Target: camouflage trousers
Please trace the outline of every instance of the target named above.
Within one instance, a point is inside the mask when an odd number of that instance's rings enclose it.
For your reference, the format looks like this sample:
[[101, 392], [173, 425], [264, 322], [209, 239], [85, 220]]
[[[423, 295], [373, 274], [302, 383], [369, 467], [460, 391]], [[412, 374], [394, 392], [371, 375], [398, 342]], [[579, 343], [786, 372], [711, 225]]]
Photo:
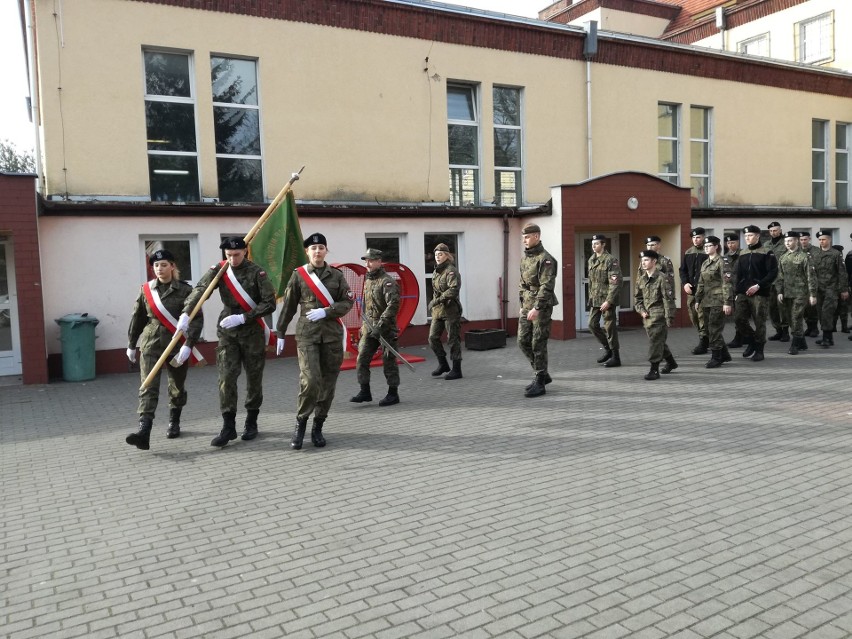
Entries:
[[219, 393], [220, 409], [222, 413], [237, 413], [237, 381], [244, 367], [246, 372], [246, 399], [244, 405], [247, 410], [258, 410], [263, 402], [263, 374], [266, 358], [266, 345], [263, 330], [255, 323], [233, 329], [223, 329], [218, 331], [219, 342], [216, 351], [216, 357], [219, 381]]
[[[169, 408], [181, 408], [187, 404], [187, 393], [185, 389], [185, 383], [189, 367], [188, 362], [177, 368], [166, 363], [158, 372], [149, 386], [139, 392], [139, 399], [138, 414], [153, 418], [157, 407], [160, 389], [161, 374], [165, 369], [168, 380]], [[158, 350], [149, 352], [140, 351], [139, 363], [141, 379], [145, 380], [163, 352]]]
[[817, 291], [817, 307], [819, 315], [820, 328], [824, 331], [834, 331], [836, 323], [835, 314], [837, 309], [839, 298], [839, 294], [833, 290]]
[[335, 395], [336, 385], [344, 355], [342, 337], [339, 341], [321, 343], [298, 343], [297, 348], [300, 373], [299, 378], [299, 392], [297, 404], [297, 419], [307, 419], [312, 413], [319, 418], [325, 418], [328, 414]]
[[432, 318], [430, 327], [429, 338], [429, 343], [434, 354], [438, 357], [446, 357], [446, 352], [441, 341], [441, 336], [445, 328], [447, 333], [447, 345], [449, 349], [450, 359], [454, 361], [459, 361], [462, 359], [460, 335], [460, 318]]
[[[601, 345], [610, 350], [619, 350], [619, 343], [617, 327], [617, 312], [615, 306], [610, 306], [606, 311], [602, 311], [600, 307], [592, 307], [589, 316], [589, 328], [591, 333], [597, 338]], [[603, 328], [601, 328], [601, 320], [603, 320]]]
[[705, 325], [704, 316], [703, 312], [699, 312], [695, 307], [696, 300], [694, 295], [687, 295], [686, 302], [688, 315], [692, 324], [697, 330], [700, 337], [707, 337], [707, 329]]
[[818, 305], [810, 305], [809, 303], [805, 305], [804, 318], [807, 326], [810, 327], [816, 328], [819, 321], [819, 309]]
[[[735, 305], [735, 326], [743, 339], [754, 340], [756, 344], [764, 344], [766, 340], [766, 324], [768, 309], [768, 299], [759, 295], [749, 296], [737, 293]], [[754, 322], [754, 327], [750, 326], [750, 321]]]
[[770, 292], [768, 302], [768, 314], [772, 324], [777, 332], [781, 332], [781, 328], [787, 328], [789, 325], [786, 319], [783, 309], [784, 305], [779, 303], [777, 298], [778, 292], [773, 284], [770, 288]]
[[665, 316], [663, 310], [650, 310], [648, 318], [643, 318], [643, 325], [649, 339], [648, 360], [652, 363], [658, 363], [665, 359], [671, 358], [672, 354], [666, 342], [667, 338], [668, 328], [666, 324]]
[[551, 330], [551, 321], [552, 309], [538, 311], [540, 316], [534, 321], [526, 320], [526, 315], [530, 309], [522, 309], [519, 318], [517, 340], [518, 346], [529, 362], [536, 374], [548, 372], [548, 358], [547, 345]]
[[784, 316], [788, 324], [791, 335], [797, 337], [802, 337], [804, 332], [804, 323], [806, 308], [810, 305], [807, 298], [790, 297], [785, 296], [783, 300], [783, 310]]
[[723, 336], [723, 332], [725, 321], [725, 316], [722, 307], [705, 307], [700, 310], [704, 317], [704, 322], [707, 332], [709, 343], [710, 350], [723, 350], [726, 345]]
[[[371, 376], [370, 363], [381, 344], [378, 339], [372, 337], [365, 329], [362, 333], [358, 346], [357, 371], [357, 380], [359, 384], [364, 385], [369, 384]], [[396, 356], [383, 348], [382, 358], [384, 375], [389, 387], [398, 387], [400, 384], [399, 367], [396, 360]], [[398, 350], [396, 335], [383, 336], [393, 349]]]

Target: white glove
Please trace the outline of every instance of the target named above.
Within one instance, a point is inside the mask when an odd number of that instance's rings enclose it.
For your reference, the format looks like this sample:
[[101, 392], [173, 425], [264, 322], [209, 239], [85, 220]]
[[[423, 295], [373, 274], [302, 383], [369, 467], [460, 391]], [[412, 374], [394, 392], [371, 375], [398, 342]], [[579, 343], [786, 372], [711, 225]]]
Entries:
[[309, 321], [314, 322], [324, 319], [327, 315], [327, 311], [323, 308], [316, 309], [312, 309], [306, 313], [306, 317]]
[[134, 348], [128, 348], [126, 351], [126, 355], [128, 359], [131, 363], [135, 363], [136, 361], [136, 349]]
[[183, 313], [179, 318], [177, 324], [177, 330], [185, 333], [188, 330], [190, 321], [189, 314]]
[[280, 356], [284, 350], [285, 343], [285, 339], [283, 338], [277, 338], [276, 349], [276, 356]]
[[245, 316], [242, 314], [235, 314], [226, 317], [222, 319], [219, 325], [222, 329], [231, 329], [244, 324], [245, 322]]
[[182, 365], [189, 359], [192, 349], [188, 346], [184, 344], [180, 349], [178, 353], [174, 358], [174, 359], [178, 366]]

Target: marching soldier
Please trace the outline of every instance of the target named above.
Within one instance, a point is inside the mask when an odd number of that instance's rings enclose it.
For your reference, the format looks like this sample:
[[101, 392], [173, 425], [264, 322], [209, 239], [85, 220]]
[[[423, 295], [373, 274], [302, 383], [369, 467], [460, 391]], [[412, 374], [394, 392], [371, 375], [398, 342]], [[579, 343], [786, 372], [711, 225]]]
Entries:
[[796, 356], [800, 350], [808, 350], [803, 328], [806, 304], [816, 305], [816, 277], [811, 259], [808, 254], [799, 248], [799, 232], [789, 231], [785, 234], [784, 244], [788, 251], [779, 260], [777, 277], [775, 281], [775, 287], [778, 292], [778, 302], [784, 306], [784, 314], [788, 321], [791, 334], [791, 341], [788, 353]]
[[[739, 234], [730, 233], [724, 235], [726, 250], [724, 256], [729, 258], [732, 274], [736, 267], [736, 262], [740, 254], [740, 243]], [[742, 339], [735, 328], [735, 334], [733, 339], [726, 345], [731, 348], [738, 348], [742, 347]], [[729, 319], [733, 320], [733, 314]]]
[[[384, 339], [393, 349], [397, 351], [397, 316], [400, 305], [400, 292], [398, 284], [382, 267], [382, 251], [371, 248], [360, 258], [366, 261], [367, 271], [364, 284], [362, 315], [364, 319], [358, 350], [357, 367], [357, 377], [361, 390], [349, 401], [359, 403], [372, 400], [370, 385], [370, 362], [381, 344], [380, 337]], [[388, 387], [388, 394], [379, 402], [379, 406], [391, 406], [399, 403], [398, 388], [400, 384], [399, 368], [394, 354], [389, 349], [383, 348], [383, 368]]]
[[[149, 256], [149, 262], [156, 277], [143, 285], [134, 306], [128, 331], [128, 347], [126, 354], [131, 363], [136, 363], [136, 346], [139, 341], [140, 355], [139, 359], [141, 379], [145, 380], [171, 341], [177, 325], [176, 315], [180, 315], [186, 299], [193, 287], [181, 280], [173, 253], [162, 248]], [[204, 359], [193, 349], [200, 336], [203, 323], [203, 317], [200, 311], [188, 326], [184, 343], [175, 356], [174, 365], [167, 365], [169, 404], [169, 422], [166, 436], [171, 439], [180, 437], [180, 417], [187, 400], [185, 385], [191, 354], [198, 360]], [[159, 397], [160, 373], [158, 373], [149, 386], [139, 391], [139, 430], [126, 436], [126, 442], [142, 450], [149, 450], [150, 435]]]
[[708, 258], [701, 266], [698, 285], [695, 296], [697, 309], [704, 314], [704, 322], [708, 332], [709, 345], [711, 350], [711, 359], [705, 364], [705, 368], [716, 368], [732, 360], [722, 335], [726, 316], [732, 315], [733, 307], [733, 288], [731, 282], [732, 274], [730, 258], [720, 256], [720, 238], [710, 235], [705, 240], [704, 248]]
[[[804, 337], [819, 337], [818, 324], [819, 317], [818, 312], [818, 307], [815, 305], [805, 304], [804, 316], [805, 326], [803, 334]], [[799, 231], [799, 245], [801, 250], [810, 256], [813, 265], [817, 257], [817, 252], [820, 250], [818, 246], [814, 246], [811, 242], [811, 235], [810, 231]]]
[[[764, 360], [764, 347], [766, 340], [766, 322], [768, 311], [768, 297], [778, 271], [777, 260], [772, 252], [760, 244], [760, 228], [754, 224], [744, 227], [744, 236], [747, 246], [738, 258], [734, 274], [735, 310], [735, 323], [746, 347], [741, 356], [757, 361]], [[750, 321], [754, 324], [752, 328]]]
[[680, 270], [680, 277], [683, 290], [686, 295], [686, 304], [689, 317], [692, 324], [697, 329], [699, 337], [699, 344], [692, 350], [692, 354], [707, 354], [709, 345], [709, 341], [703, 315], [696, 310], [694, 297], [697, 287], [701, 265], [707, 257], [703, 249], [706, 231], [701, 227], [692, 228], [691, 235], [693, 245], [684, 254]]
[[[666, 343], [668, 328], [672, 326], [676, 310], [673, 287], [671, 278], [657, 270], [658, 252], [651, 250], [645, 250], [640, 253], [640, 263], [644, 273], [637, 280], [634, 298], [634, 309], [643, 319], [643, 324], [649, 339], [649, 351], [650, 371], [644, 376], [645, 380], [651, 381], [659, 379], [661, 373], [666, 374], [677, 368], [678, 365]], [[666, 360], [661, 369], [660, 365], [661, 360]]]
[[525, 388], [525, 397], [536, 397], [546, 394], [545, 386], [552, 381], [548, 371], [548, 360], [547, 343], [550, 334], [552, 309], [559, 303], [554, 290], [558, 269], [557, 261], [545, 250], [541, 242], [541, 231], [538, 225], [528, 222], [522, 229], [522, 239], [525, 250], [521, 261], [519, 286], [520, 308], [517, 342], [520, 349], [528, 360], [535, 373], [535, 379]]
[[[769, 293], [768, 306], [769, 317], [776, 332], [772, 336], [768, 337], [768, 341], [776, 341], [787, 342], [790, 340], [789, 331], [789, 325], [784, 314], [783, 306], [778, 303], [777, 295], [778, 291], [773, 285]], [[770, 238], [764, 243], [764, 247], [768, 249], [776, 257], [776, 264], [780, 258], [786, 251], [782, 229], [779, 222], [773, 221], [767, 227], [769, 232]]]
[[821, 328], [823, 333], [821, 339], [817, 339], [816, 343], [826, 349], [834, 345], [833, 334], [835, 327], [835, 313], [839, 299], [847, 300], [849, 296], [849, 289], [842, 254], [831, 247], [831, 235], [829, 231], [821, 230], [816, 233], [820, 246], [820, 251], [815, 255], [814, 266], [818, 282], [817, 295], [817, 303], [819, 311]]
[[[849, 334], [848, 321], [850, 298], [843, 299], [842, 296], [838, 301], [837, 308], [835, 312], [834, 323], [834, 330], [836, 331], [837, 321], [839, 318], [841, 327], [841, 332]], [[842, 255], [844, 254], [845, 248], [841, 245], [836, 244], [831, 247]], [[847, 270], [847, 284], [849, 279]]]
[[[674, 285], [675, 271], [672, 260], [662, 253], [662, 241], [660, 237], [656, 235], [651, 235], [646, 238], [646, 249], [655, 251], [659, 256], [657, 261], [656, 270], [670, 278], [672, 285], [672, 291], [675, 287]], [[638, 280], [644, 273], [640, 262], [636, 276]]]
[[270, 344], [271, 333], [263, 318], [273, 313], [276, 306], [275, 291], [264, 270], [246, 258], [247, 248], [243, 238], [233, 237], [223, 241], [219, 248], [225, 251], [226, 260], [212, 266], [200, 280], [186, 300], [177, 328], [184, 331], [190, 320], [188, 315], [226, 262], [229, 266], [217, 284], [223, 306], [219, 319], [217, 335], [219, 341], [216, 350], [219, 381], [219, 400], [223, 423], [220, 434], [211, 441], [212, 446], [223, 447], [236, 438], [237, 382], [243, 367], [246, 373], [246, 417], [241, 440], [253, 440], [258, 434], [257, 420], [263, 400], [263, 375], [265, 364], [266, 347]]
[[[621, 366], [617, 326], [617, 304], [622, 281], [622, 277], [618, 259], [612, 256], [606, 249], [607, 238], [601, 234], [594, 234], [591, 243], [593, 254], [588, 261], [589, 296], [588, 305], [590, 311], [589, 320], [589, 329], [605, 349], [604, 355], [597, 359], [597, 363], [605, 363], [605, 367], [616, 367]], [[601, 326], [601, 319], [603, 319], [603, 330]]]
[[[461, 277], [447, 245], [442, 243], [435, 246], [434, 253], [436, 263], [432, 279], [433, 296], [429, 306], [431, 313], [431, 321], [429, 337], [429, 343], [439, 362], [438, 368], [431, 373], [434, 378], [447, 373], [444, 377], [445, 381], [462, 378], [461, 361], [460, 323], [462, 311], [459, 295], [461, 284]], [[441, 341], [441, 335], [446, 326], [447, 344], [453, 364], [451, 371], [447, 361], [446, 352]]]

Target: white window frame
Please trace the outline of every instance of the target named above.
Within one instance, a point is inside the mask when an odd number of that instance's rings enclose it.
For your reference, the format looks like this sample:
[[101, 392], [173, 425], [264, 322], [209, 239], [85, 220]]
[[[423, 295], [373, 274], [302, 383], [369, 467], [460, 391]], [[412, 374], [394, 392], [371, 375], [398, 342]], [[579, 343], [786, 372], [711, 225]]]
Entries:
[[146, 267], [147, 263], [146, 242], [167, 241], [184, 241], [189, 243], [190, 264], [194, 278], [188, 279], [185, 273], [181, 273], [181, 279], [186, 280], [189, 284], [194, 285], [200, 278], [203, 275], [201, 266], [198, 235], [192, 234], [155, 234], [147, 233], [139, 236], [139, 254], [141, 258], [140, 271], [140, 282], [148, 281], [148, 275]]
[[834, 60], [834, 11], [830, 11], [795, 24], [794, 28], [796, 61], [808, 64], [821, 64]]
[[[850, 190], [850, 184], [852, 184], [852, 123], [841, 122], [837, 122], [835, 129], [836, 142], [835, 149], [835, 167], [836, 172], [835, 185], [835, 204], [837, 208], [852, 208], [852, 190]], [[842, 127], [845, 132], [845, 146], [841, 146], [839, 132]], [[845, 158], [846, 171], [842, 174], [840, 168], [841, 158]], [[845, 186], [846, 196], [844, 201], [840, 192], [840, 186]]]
[[[474, 113], [474, 120], [451, 119], [448, 112], [447, 118], [448, 126], [453, 125], [474, 127], [476, 131], [476, 144], [478, 164], [473, 165], [449, 164], [449, 201], [451, 206], [466, 206], [477, 205], [481, 203], [482, 182], [481, 177], [482, 143], [481, 112], [481, 106], [480, 85], [458, 81], [447, 81], [447, 95], [451, 89], [464, 89], [470, 91]], [[464, 180], [464, 174], [467, 170], [472, 172], [474, 183], [470, 201], [465, 199], [465, 193], [464, 189], [456, 190], [454, 185], [458, 178], [460, 187]]]
[[[812, 119], [812, 160], [811, 164], [812, 172], [811, 180], [812, 188], [812, 207], [816, 209], [824, 209], [828, 207], [829, 203], [829, 175], [828, 152], [829, 148], [828, 125], [828, 120]], [[813, 127], [818, 124], [821, 126], [822, 147], [813, 146], [814, 132]], [[817, 165], [817, 162], [821, 163], [823, 174], [821, 179], [815, 174], [814, 169]], [[816, 191], [817, 185], [821, 185], [822, 191], [822, 202], [818, 201]]]
[[[518, 117], [519, 125], [513, 125], [501, 124], [494, 121], [493, 126], [496, 135], [496, 130], [513, 130], [518, 132], [519, 156], [519, 162], [517, 166], [503, 166], [497, 164], [496, 149], [496, 140], [495, 144], [494, 170], [495, 182], [495, 205], [500, 206], [521, 206], [524, 201], [523, 179], [524, 143], [523, 125], [524, 103], [524, 93], [521, 87], [501, 85], [493, 85], [492, 90], [492, 108], [494, 112], [492, 120], [496, 120], [496, 111], [493, 107], [493, 95], [496, 90], [507, 90], [516, 91], [518, 95], [519, 112]], [[515, 174], [515, 188], [514, 192], [515, 200], [514, 204], [502, 202], [501, 197], [502, 190], [497, 188], [500, 181], [500, 174], [510, 172]], [[512, 193], [510, 190], [504, 193]]]
[[[675, 127], [674, 135], [670, 136], [664, 136], [659, 134], [659, 126], [657, 130], [658, 148], [659, 149], [659, 141], [674, 142], [675, 156], [675, 167], [668, 167], [674, 170], [666, 171], [658, 171], [657, 175], [661, 178], [679, 186], [682, 163], [682, 145], [680, 141], [682, 126], [682, 105], [677, 103], [662, 102], [658, 102], [657, 116], [659, 120], [661, 107], [669, 107], [674, 115], [675, 121]], [[661, 168], [661, 163], [658, 149], [657, 169]]]
[[[692, 149], [694, 145], [706, 145], [706, 173], [698, 173], [694, 171], [694, 167], [690, 166], [690, 185], [692, 188], [692, 178], [700, 178], [706, 180], [706, 191], [703, 203], [699, 197], [697, 206], [702, 207], [710, 206], [713, 201], [712, 165], [713, 159], [712, 135], [713, 133], [713, 112], [712, 108], [698, 105], [690, 105], [690, 161], [692, 157]], [[692, 118], [697, 110], [701, 112], [706, 119], [706, 138], [694, 138], [691, 136], [692, 132]]]
[[771, 45], [770, 32], [761, 34], [742, 41], [737, 44], [737, 51], [742, 54], [764, 57], [771, 57]]
[[[399, 252], [399, 263], [409, 266], [408, 235], [407, 233], [365, 233], [365, 246], [369, 244], [369, 239], [383, 239], [390, 238], [398, 240]], [[382, 258], [386, 261], [391, 261], [386, 258]]]

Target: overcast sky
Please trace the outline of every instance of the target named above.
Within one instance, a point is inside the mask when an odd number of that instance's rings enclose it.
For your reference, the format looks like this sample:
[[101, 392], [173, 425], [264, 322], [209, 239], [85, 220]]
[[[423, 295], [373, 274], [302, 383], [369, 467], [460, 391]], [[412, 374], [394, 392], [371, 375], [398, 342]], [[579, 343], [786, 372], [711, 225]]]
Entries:
[[[21, 150], [32, 150], [34, 135], [28, 116], [26, 105], [26, 98], [29, 94], [21, 33], [16, 1], [12, 0], [0, 0], [0, 57], [4, 62], [4, 90], [0, 96], [0, 140], [10, 140]], [[532, 18], [537, 17], [538, 11], [552, 3], [548, 0], [440, 0], [447, 4], [454, 4]], [[66, 7], [74, 7], [70, 2]]]

